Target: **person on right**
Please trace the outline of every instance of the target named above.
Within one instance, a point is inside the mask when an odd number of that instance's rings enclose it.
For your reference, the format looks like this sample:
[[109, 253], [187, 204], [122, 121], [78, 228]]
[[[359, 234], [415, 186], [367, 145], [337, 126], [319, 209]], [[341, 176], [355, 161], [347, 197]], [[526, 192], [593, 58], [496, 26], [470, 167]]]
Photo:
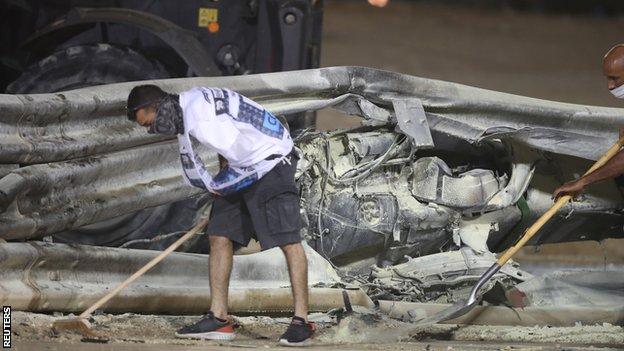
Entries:
[[[574, 197], [581, 193], [588, 185], [607, 179], [612, 179], [624, 174], [624, 148], [604, 165], [593, 172], [574, 181], [567, 182], [556, 189], [553, 194], [553, 198], [557, 199], [562, 196], [567, 195]], [[607, 79], [607, 86], [611, 93], [617, 98], [624, 99], [624, 44], [618, 44], [609, 50], [603, 59], [603, 73]], [[620, 138], [624, 133], [624, 128], [620, 128]]]

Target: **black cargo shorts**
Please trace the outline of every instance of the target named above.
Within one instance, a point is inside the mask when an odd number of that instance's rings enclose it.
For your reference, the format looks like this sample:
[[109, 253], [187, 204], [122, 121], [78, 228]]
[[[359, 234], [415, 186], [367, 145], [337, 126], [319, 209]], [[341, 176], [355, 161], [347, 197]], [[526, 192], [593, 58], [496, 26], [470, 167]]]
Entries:
[[286, 158], [279, 163], [270, 171], [249, 187], [230, 195], [216, 198], [213, 204], [210, 221], [204, 232], [208, 235], [228, 237], [235, 245], [235, 249], [239, 246], [247, 246], [251, 238], [255, 237], [260, 243], [262, 250], [294, 243], [301, 241], [300, 230], [302, 226], [300, 215], [300, 201], [294, 177], [298, 159], [295, 152], [291, 152]]

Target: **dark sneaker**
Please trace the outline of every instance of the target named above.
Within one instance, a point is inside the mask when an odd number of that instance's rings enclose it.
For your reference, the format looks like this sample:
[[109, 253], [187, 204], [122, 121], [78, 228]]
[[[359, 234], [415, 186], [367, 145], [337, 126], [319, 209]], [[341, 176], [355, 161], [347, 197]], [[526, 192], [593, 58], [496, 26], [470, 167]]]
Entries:
[[279, 344], [286, 346], [299, 347], [307, 346], [311, 345], [311, 339], [316, 329], [315, 323], [306, 323], [304, 319], [296, 316], [292, 319], [291, 323], [285, 333], [281, 336], [279, 340]]
[[235, 336], [232, 323], [226, 320], [225, 321], [217, 319], [210, 310], [203, 318], [193, 325], [186, 326], [178, 330], [175, 334], [176, 337], [183, 338], [217, 340], [233, 340]]

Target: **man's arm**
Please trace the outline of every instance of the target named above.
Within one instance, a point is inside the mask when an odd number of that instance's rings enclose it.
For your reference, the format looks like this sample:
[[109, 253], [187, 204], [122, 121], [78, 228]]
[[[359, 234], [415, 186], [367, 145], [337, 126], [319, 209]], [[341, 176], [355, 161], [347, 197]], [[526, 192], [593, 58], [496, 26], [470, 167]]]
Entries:
[[601, 167], [597, 169], [593, 172], [575, 181], [572, 181], [564, 184], [555, 190], [552, 197], [556, 199], [561, 196], [570, 195], [574, 197], [584, 190], [585, 186], [607, 179], [614, 178], [624, 173], [624, 150], [620, 150], [617, 154]]

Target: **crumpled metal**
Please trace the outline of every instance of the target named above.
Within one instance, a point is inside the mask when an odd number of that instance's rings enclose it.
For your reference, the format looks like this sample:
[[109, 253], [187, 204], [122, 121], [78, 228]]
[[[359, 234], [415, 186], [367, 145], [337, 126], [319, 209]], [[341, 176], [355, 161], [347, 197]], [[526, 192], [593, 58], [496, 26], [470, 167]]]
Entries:
[[[0, 263], [2, 278], [0, 282], [0, 303], [21, 310], [40, 312], [81, 312], [126, 279], [130, 274], [143, 266], [157, 255], [156, 251], [60, 244], [31, 241], [27, 243], [0, 243]], [[210, 293], [208, 255], [174, 252], [134, 283], [128, 286], [103, 307], [107, 312], [166, 313], [203, 313], [210, 309]], [[278, 247], [263, 252], [235, 256], [229, 292], [229, 310], [233, 312], [292, 312], [293, 306], [289, 275], [284, 256]], [[373, 307], [373, 302], [357, 287], [334, 288], [343, 285], [330, 263], [304, 243], [304, 248], [309, 263], [310, 311], [323, 311], [344, 306], [344, 293], [353, 305]]]
[[[147, 134], [143, 128], [127, 120], [124, 115], [125, 102], [130, 89], [138, 82], [97, 86], [53, 94], [0, 95], [0, 237], [7, 239], [23, 239], [37, 237], [99, 221], [142, 209], [182, 199], [197, 194], [198, 190], [185, 185], [181, 175], [175, 140], [165, 136]], [[452, 83], [361, 67], [333, 67], [327, 68], [232, 77], [204, 77], [141, 82], [140, 84], [155, 83], [170, 93], [178, 93], [196, 86], [215, 86], [233, 89], [255, 100], [277, 115], [317, 110], [331, 105], [347, 113], [362, 116], [367, 124], [397, 124], [392, 101], [414, 98], [421, 101], [431, 132], [447, 134], [475, 143], [488, 138], [512, 140], [536, 149], [595, 160], [617, 139], [618, 125], [624, 125], [624, 109], [576, 105], [529, 98]], [[218, 167], [216, 154], [205, 150], [200, 153], [208, 167]]]

